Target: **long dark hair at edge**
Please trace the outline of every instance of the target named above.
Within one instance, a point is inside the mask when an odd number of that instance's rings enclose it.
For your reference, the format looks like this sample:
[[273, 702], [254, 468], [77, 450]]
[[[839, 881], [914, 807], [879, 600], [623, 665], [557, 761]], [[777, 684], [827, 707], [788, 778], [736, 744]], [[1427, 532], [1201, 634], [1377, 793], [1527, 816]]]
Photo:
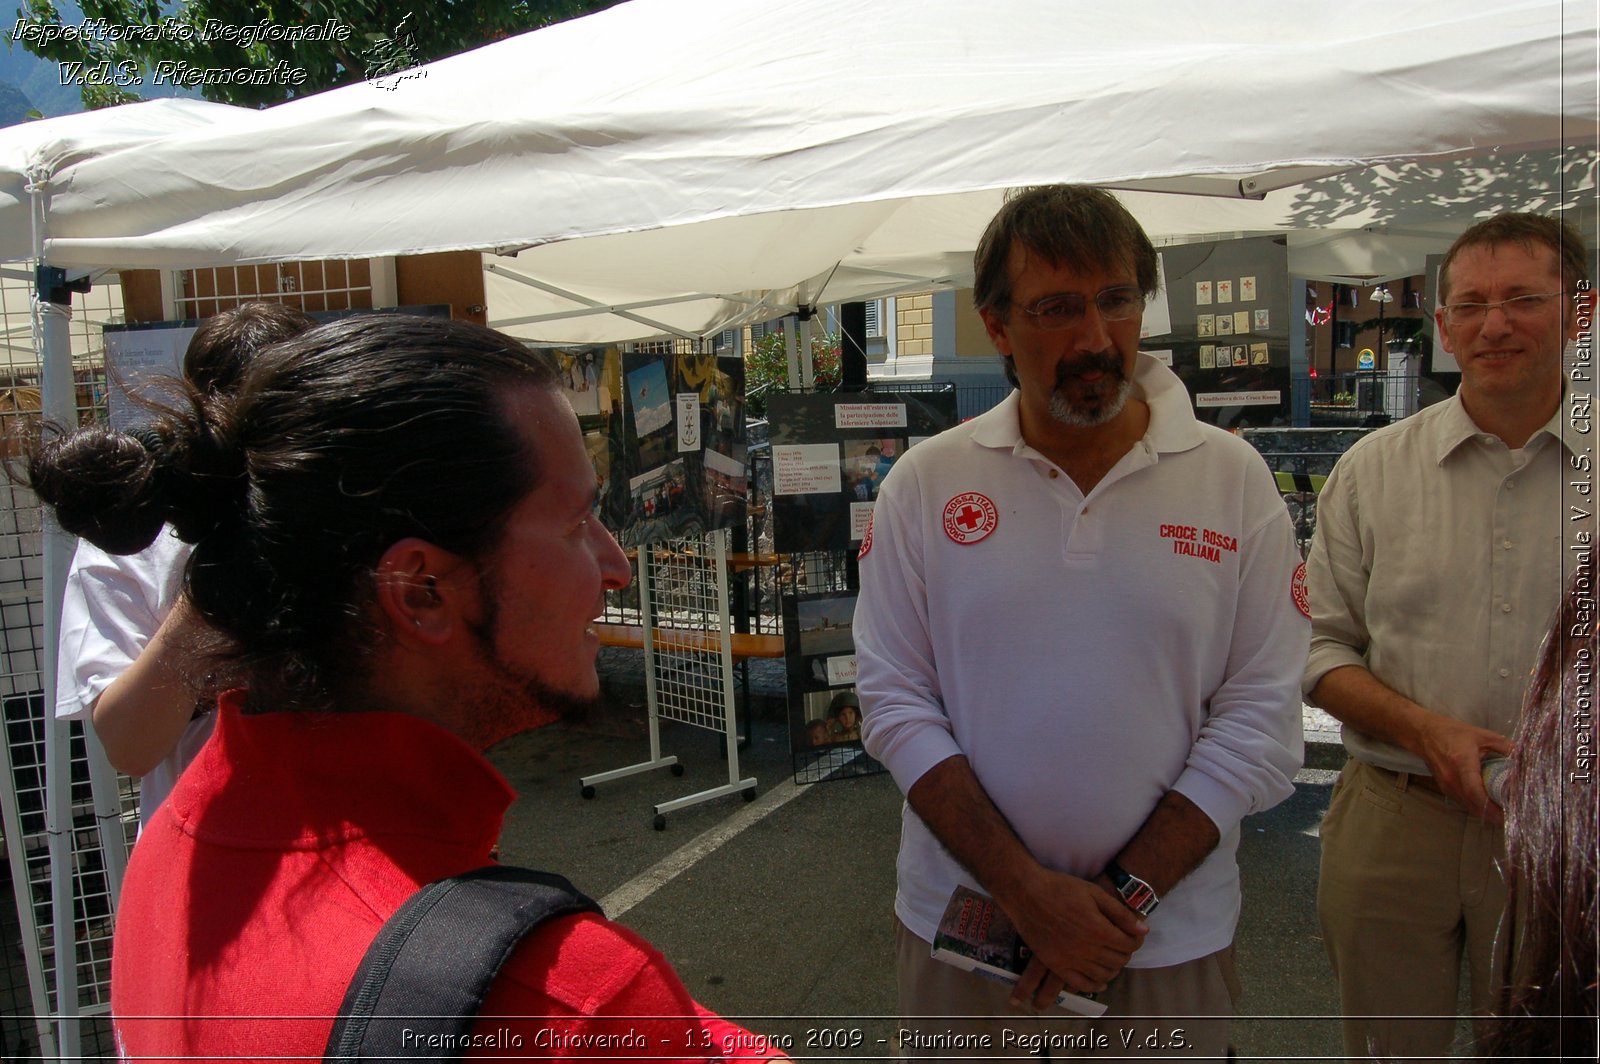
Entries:
[[505, 396], [524, 387], [554, 387], [558, 376], [549, 358], [502, 334], [463, 321], [369, 314], [319, 326], [257, 355], [233, 396], [187, 389], [187, 409], [169, 411], [150, 429], [130, 434], [99, 427], [50, 436], [31, 448], [27, 478], [64, 528], [116, 554], [148, 547], [165, 522], [194, 547], [184, 584], [191, 603], [228, 644], [223, 656], [250, 684], [252, 709], [329, 709], [360, 679], [374, 632], [366, 620], [375, 564], [390, 544], [413, 535], [464, 556], [477, 557], [496, 540], [507, 513], [537, 482], [540, 470], [505, 413]]
[[1508, 896], [1506, 926], [1513, 928], [1512, 973], [1478, 1049], [1485, 1057], [1596, 1061], [1597, 1042], [1597, 935], [1597, 864], [1600, 845], [1600, 792], [1595, 785], [1593, 756], [1596, 635], [1594, 620], [1594, 566], [1586, 560], [1575, 572], [1553, 630], [1548, 634], [1522, 714], [1505, 802]]

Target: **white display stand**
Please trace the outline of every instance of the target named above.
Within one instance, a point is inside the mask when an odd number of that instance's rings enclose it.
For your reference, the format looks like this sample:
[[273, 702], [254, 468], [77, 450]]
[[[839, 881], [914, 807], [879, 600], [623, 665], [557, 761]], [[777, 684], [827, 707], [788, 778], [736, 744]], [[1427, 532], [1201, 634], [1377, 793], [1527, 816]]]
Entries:
[[591, 799], [598, 784], [665, 767], [680, 776], [684, 769], [675, 756], [661, 754], [660, 722], [668, 719], [721, 733], [729, 770], [725, 784], [655, 805], [654, 828], [664, 830], [668, 812], [737, 793], [749, 801], [755, 797], [756, 779], [739, 775], [729, 598], [728, 531], [724, 529], [703, 535], [670, 540], [639, 549], [639, 587], [648, 711], [650, 755], [647, 761], [581, 778], [580, 794]]

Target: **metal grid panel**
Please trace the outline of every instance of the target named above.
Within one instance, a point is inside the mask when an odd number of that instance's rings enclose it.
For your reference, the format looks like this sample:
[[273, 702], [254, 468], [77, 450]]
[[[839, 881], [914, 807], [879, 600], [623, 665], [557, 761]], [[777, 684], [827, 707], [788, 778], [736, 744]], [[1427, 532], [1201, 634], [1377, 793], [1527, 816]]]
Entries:
[[[4, 714], [6, 755], [21, 843], [23, 877], [17, 899], [19, 923], [24, 935], [32, 934], [38, 943], [38, 973], [53, 996], [56, 982], [57, 959], [52, 922], [50, 863], [45, 813], [45, 716], [42, 696], [36, 693], [0, 699]], [[108, 1014], [113, 902], [89, 780], [88, 762], [81, 723], [71, 722], [69, 734], [71, 785], [70, 805], [73, 858], [70, 873], [74, 903], [73, 950], [80, 1016]], [[89, 1055], [113, 1055], [114, 1049], [104, 1025], [85, 1025], [82, 1050]], [[137, 820], [131, 816], [122, 821], [125, 845], [131, 843]]]
[[[96, 280], [88, 293], [75, 295], [75, 303], [68, 327], [72, 350], [80, 413], [105, 406], [103, 326], [124, 321], [121, 287], [110, 276]], [[27, 272], [19, 269], [0, 268], [0, 379], [0, 386], [10, 389], [39, 387], [39, 364], [32, 331], [32, 285]], [[38, 410], [37, 390], [28, 395], [7, 398], [21, 399], [24, 409]], [[9, 403], [3, 408], [8, 411], [19, 408]]]
[[728, 630], [725, 574], [718, 568], [713, 539], [728, 536], [725, 529], [711, 534], [667, 541], [649, 548], [650, 595], [654, 626], [652, 632], [657, 703], [660, 717], [713, 730], [726, 729], [725, 689], [728, 664], [719, 634]]
[[178, 318], [202, 319], [252, 300], [278, 301], [309, 312], [373, 308], [371, 263], [364, 259], [278, 263], [181, 271], [173, 301]]
[[[51, 1031], [37, 1017], [55, 1008], [56, 967], [48, 837], [45, 831], [44, 747], [47, 724], [44, 703], [44, 662], [41, 511], [32, 493], [0, 476], [0, 708], [3, 712], [4, 742], [0, 746], [0, 831], [8, 858], [0, 916], [0, 1001], [6, 1005], [0, 1031], [0, 1052], [8, 1060], [57, 1051]], [[124, 779], [106, 803], [111, 812], [104, 836], [95, 817], [82, 726], [74, 723], [69, 732], [72, 867], [68, 871], [74, 895], [73, 960], [78, 988], [77, 1011], [92, 1018], [81, 1025], [81, 1054], [86, 1057], [114, 1056], [108, 1023], [112, 896], [101, 839], [107, 836], [129, 846], [137, 829], [135, 785]], [[8, 457], [17, 454], [16, 436], [33, 430], [38, 418], [40, 366], [33, 344], [31, 288], [26, 272], [9, 270], [0, 276], [0, 431], [0, 445]], [[120, 286], [110, 278], [97, 280], [89, 293], [79, 294], [69, 324], [79, 422], [104, 418], [106, 393], [102, 326], [123, 320]]]

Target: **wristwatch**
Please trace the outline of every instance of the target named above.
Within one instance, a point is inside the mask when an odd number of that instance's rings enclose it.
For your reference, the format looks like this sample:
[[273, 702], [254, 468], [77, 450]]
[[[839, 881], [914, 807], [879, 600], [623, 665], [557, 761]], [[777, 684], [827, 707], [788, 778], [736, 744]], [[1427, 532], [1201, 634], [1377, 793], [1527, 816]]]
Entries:
[[1159, 905], [1160, 899], [1157, 893], [1150, 884], [1122, 868], [1116, 861], [1112, 860], [1106, 866], [1105, 873], [1126, 905], [1142, 915], [1149, 916]]

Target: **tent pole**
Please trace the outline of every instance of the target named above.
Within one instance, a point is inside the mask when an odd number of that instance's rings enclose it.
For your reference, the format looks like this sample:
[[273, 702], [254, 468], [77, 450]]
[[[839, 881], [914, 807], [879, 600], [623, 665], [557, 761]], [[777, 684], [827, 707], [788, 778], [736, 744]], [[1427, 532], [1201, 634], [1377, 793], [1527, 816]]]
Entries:
[[[68, 724], [55, 714], [61, 608], [67, 571], [74, 546], [73, 538], [62, 531], [50, 511], [42, 515], [44, 645], [40, 668], [45, 740], [45, 823], [50, 861], [56, 1009], [60, 1055], [67, 1060], [81, 1057], [81, 1033], [78, 1015], [77, 959], [72, 875], [73, 846], [70, 800], [70, 753]], [[34, 256], [36, 269], [33, 313], [36, 347], [40, 354], [41, 413], [46, 421], [69, 427], [76, 424], [75, 393], [71, 362], [70, 319], [70, 292], [45, 263], [43, 247], [48, 177], [30, 173]]]
[[790, 389], [797, 391], [802, 388], [802, 380], [796, 335], [799, 323], [788, 318], [780, 319], [780, 326], [785, 348], [787, 365], [787, 384]]
[[798, 333], [798, 355], [801, 388], [807, 392], [815, 389], [815, 369], [812, 348], [812, 324], [816, 311], [815, 306], [802, 306], [797, 309]]
[[[71, 771], [68, 723], [55, 714], [61, 607], [67, 572], [74, 546], [73, 538], [62, 531], [51, 512], [45, 511], [42, 518], [44, 591], [44, 651], [40, 665], [45, 741], [46, 829], [50, 858], [56, 1006], [60, 1052], [65, 1059], [80, 1058], [76, 943], [74, 926], [72, 813], [70, 807]], [[65, 426], [76, 424], [69, 330], [70, 305], [49, 302], [41, 291], [33, 304], [42, 339], [41, 406], [46, 419]]]

